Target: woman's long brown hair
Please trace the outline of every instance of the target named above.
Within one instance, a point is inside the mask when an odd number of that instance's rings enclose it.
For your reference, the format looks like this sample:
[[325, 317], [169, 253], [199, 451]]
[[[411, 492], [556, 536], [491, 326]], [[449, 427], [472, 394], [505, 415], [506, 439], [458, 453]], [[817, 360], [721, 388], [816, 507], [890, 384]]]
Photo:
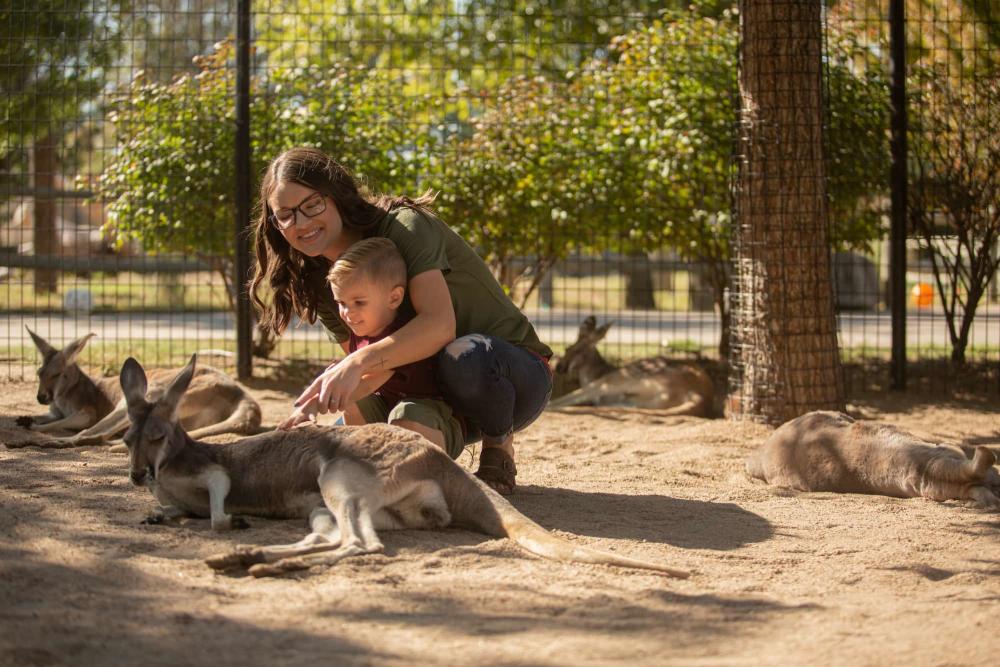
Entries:
[[[322, 257], [309, 257], [292, 248], [279, 230], [267, 220], [272, 213], [267, 201], [278, 183], [291, 182], [310, 188], [332, 199], [345, 228], [360, 233], [363, 239], [373, 235], [378, 224], [390, 210], [405, 206], [428, 212], [434, 197], [429, 191], [415, 200], [405, 197], [372, 197], [362, 190], [351, 173], [320, 150], [307, 147], [298, 147], [284, 152], [270, 163], [262, 180], [257, 215], [253, 230], [253, 245], [257, 260], [249, 286], [250, 299], [259, 315], [261, 328], [279, 336], [287, 328], [293, 315], [314, 324], [320, 294], [328, 289], [325, 278], [331, 262]], [[264, 283], [270, 288], [271, 297], [269, 301], [262, 299], [259, 293]]]

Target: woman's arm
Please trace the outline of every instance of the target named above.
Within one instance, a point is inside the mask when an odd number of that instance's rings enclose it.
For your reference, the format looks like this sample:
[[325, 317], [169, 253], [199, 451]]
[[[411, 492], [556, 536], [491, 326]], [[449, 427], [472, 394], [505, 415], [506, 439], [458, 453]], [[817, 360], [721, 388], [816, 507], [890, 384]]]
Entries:
[[408, 284], [410, 299], [416, 313], [415, 317], [389, 336], [348, 355], [333, 366], [328, 368], [309, 385], [295, 403], [299, 407], [314, 398], [318, 399], [318, 409], [321, 413], [340, 410], [349, 405], [362, 377], [375, 371], [385, 371], [432, 356], [455, 338], [456, 319], [449, 291], [442, 271], [434, 269], [414, 276]]
[[[294, 408], [292, 413], [276, 427], [281, 430], [287, 430], [304, 423], [314, 421], [316, 415], [319, 411], [319, 397], [314, 397]], [[393, 376], [394, 370], [377, 371], [364, 375], [350, 398], [349, 403], [354, 403], [373, 393], [389, 380]]]

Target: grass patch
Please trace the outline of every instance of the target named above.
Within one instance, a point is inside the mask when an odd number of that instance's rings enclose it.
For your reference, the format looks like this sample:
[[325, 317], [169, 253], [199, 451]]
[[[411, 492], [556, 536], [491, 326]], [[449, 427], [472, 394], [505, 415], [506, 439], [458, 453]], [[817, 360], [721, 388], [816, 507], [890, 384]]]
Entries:
[[[597, 310], [609, 311], [624, 310], [626, 306], [626, 282], [624, 274], [608, 274], [580, 277], [554, 276], [552, 290], [553, 308], [591, 312]], [[687, 311], [691, 309], [689, 282], [689, 272], [653, 272], [653, 298], [657, 310], [668, 311]], [[536, 309], [540, 307], [540, 293], [536, 288], [525, 304], [525, 309]], [[513, 296], [516, 303], [520, 299], [516, 292]]]
[[17, 272], [0, 285], [0, 312], [63, 312], [66, 295], [73, 290], [89, 291], [93, 313], [185, 311], [208, 311], [229, 310], [229, 302], [224, 284], [218, 275], [210, 272], [179, 274], [118, 273], [112, 274], [97, 272], [85, 278], [63, 273], [56, 293], [36, 293], [31, 282], [30, 272]]
[[[892, 351], [890, 347], [870, 346], [864, 345], [841, 349], [841, 358], [844, 363], [851, 363], [869, 361], [891, 361]], [[952, 351], [952, 346], [945, 344], [906, 345], [905, 356], [911, 362], [945, 360], [950, 362]], [[968, 361], [985, 362], [1000, 360], [1000, 346], [993, 344], [982, 344], [974, 345], [970, 344], [966, 349], [966, 357]]]

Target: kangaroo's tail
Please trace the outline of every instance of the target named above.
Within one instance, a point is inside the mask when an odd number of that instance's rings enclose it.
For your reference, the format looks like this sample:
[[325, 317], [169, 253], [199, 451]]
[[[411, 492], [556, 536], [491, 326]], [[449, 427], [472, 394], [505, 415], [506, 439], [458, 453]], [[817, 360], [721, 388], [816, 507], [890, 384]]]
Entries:
[[601, 564], [656, 571], [672, 577], [683, 578], [690, 576], [688, 572], [663, 565], [620, 556], [572, 543], [551, 533], [521, 513], [500, 495], [464, 470], [456, 470], [456, 475], [446, 483], [451, 487], [448, 494], [454, 521], [496, 537], [508, 537], [526, 550], [538, 556], [558, 561]]

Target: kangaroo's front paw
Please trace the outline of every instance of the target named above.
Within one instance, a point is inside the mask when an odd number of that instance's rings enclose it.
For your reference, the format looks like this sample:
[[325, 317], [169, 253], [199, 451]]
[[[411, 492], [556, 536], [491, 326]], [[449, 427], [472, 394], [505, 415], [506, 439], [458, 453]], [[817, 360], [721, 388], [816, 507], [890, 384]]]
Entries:
[[242, 517], [230, 515], [225, 515], [220, 519], [212, 519], [211, 524], [213, 530], [220, 531], [224, 531], [241, 529], [245, 529], [250, 527], [249, 523]]
[[244, 517], [238, 516], [232, 516], [231, 521], [231, 525], [232, 529], [237, 530], [244, 530], [250, 528], [250, 524]]
[[21, 427], [30, 429], [35, 419], [31, 416], [18, 416], [15, 421], [16, 424]]
[[144, 518], [140, 523], [142, 525], [157, 525], [162, 524], [165, 520], [164, 514], [160, 513], [153, 513]]

